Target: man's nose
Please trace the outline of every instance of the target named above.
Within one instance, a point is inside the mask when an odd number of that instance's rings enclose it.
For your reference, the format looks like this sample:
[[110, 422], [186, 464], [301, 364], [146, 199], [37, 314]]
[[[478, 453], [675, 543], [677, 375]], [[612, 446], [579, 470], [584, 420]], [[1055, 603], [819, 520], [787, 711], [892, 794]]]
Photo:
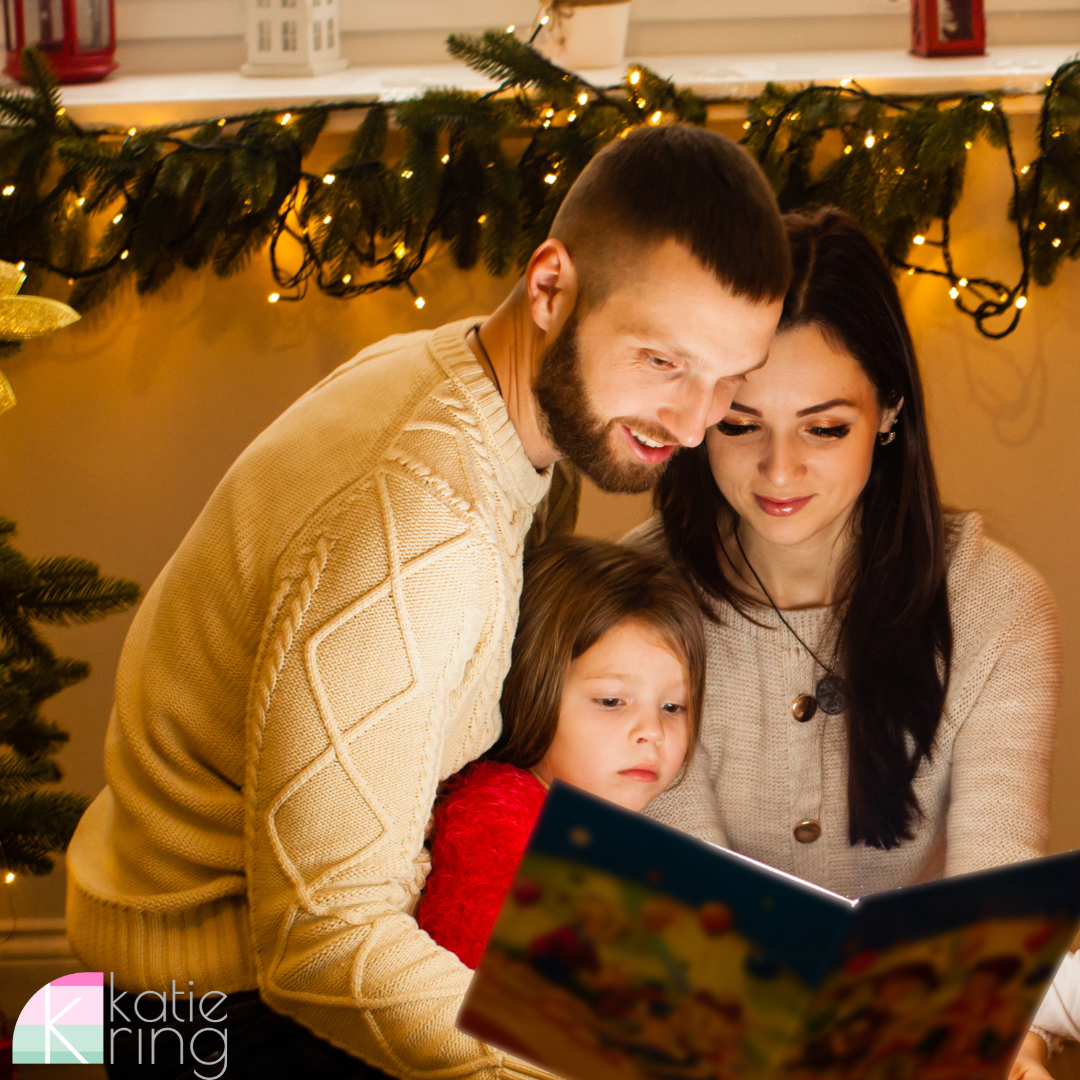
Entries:
[[[686, 391], [681, 400], [675, 403], [670, 408], [659, 410], [658, 419], [678, 440], [681, 445], [687, 447], [697, 446], [704, 438], [705, 432], [710, 423], [718, 422], [711, 419], [716, 410], [716, 397], [712, 390], [696, 386], [691, 390]], [[730, 404], [730, 397], [717, 417], [717, 420], [723, 416]]]

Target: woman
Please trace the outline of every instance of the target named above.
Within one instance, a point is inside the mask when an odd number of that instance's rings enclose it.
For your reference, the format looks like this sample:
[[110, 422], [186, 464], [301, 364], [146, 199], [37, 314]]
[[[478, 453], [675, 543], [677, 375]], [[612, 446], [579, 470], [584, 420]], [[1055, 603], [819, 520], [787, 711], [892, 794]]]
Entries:
[[676, 456], [657, 489], [660, 517], [642, 527], [631, 542], [665, 547], [701, 591], [708, 614], [708, 668], [701, 753], [690, 778], [652, 804], [651, 815], [850, 897], [1041, 855], [1047, 844], [1049, 778], [1061, 665], [1057, 619], [1052, 598], [1040, 576], [1011, 551], [986, 537], [977, 514], [943, 515], [929, 449], [919, 374], [897, 292], [879, 253], [851, 219], [833, 210], [811, 219], [788, 217], [795, 275], [768, 363], [745, 378], [725, 419], [707, 433], [705, 444]]

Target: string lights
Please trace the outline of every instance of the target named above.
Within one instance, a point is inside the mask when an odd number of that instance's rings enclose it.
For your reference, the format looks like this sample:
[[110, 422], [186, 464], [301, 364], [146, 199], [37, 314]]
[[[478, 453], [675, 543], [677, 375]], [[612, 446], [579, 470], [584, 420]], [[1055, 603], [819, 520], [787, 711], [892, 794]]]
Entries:
[[[598, 86], [548, 60], [510, 31], [450, 38], [450, 53], [494, 81], [486, 95], [439, 89], [397, 104], [344, 101], [244, 113], [181, 126], [82, 130], [60, 116], [44, 74], [31, 92], [0, 90], [0, 122], [22, 132], [18, 145], [63, 165], [24, 185], [16, 153], [0, 167], [0, 259], [9, 242], [28, 254], [29, 274], [54, 273], [75, 283], [70, 301], [83, 311], [99, 303], [129, 274], [143, 293], [159, 288], [178, 266], [210, 266], [221, 275], [265, 249], [275, 285], [268, 301], [298, 300], [311, 286], [341, 299], [406, 285], [438, 250], [464, 270], [482, 259], [491, 274], [503, 274], [520, 264], [545, 236], [562, 197], [588, 159], [605, 143], [638, 127], [673, 122], [703, 123], [709, 102], [636, 64], [618, 86]], [[861, 221], [899, 272], [941, 276], [952, 301], [990, 338], [1013, 330], [1033, 284], [1047, 285], [1064, 258], [1080, 255], [1080, 225], [1072, 208], [1080, 197], [1080, 120], [1070, 103], [1080, 96], [1080, 60], [1063, 65], [1046, 86], [1039, 122], [1037, 157], [1019, 167], [1007, 118], [997, 96], [978, 93], [895, 99], [869, 93], [850, 75], [835, 85], [791, 89], [771, 84], [747, 104], [743, 143], [764, 167], [785, 211], [837, 204]], [[979, 139], [1005, 151], [1012, 173], [1019, 272], [1014, 283], [1001, 282], [953, 265], [951, 217], [962, 193], [967, 155]], [[329, 116], [352, 112], [361, 117], [348, 151], [327, 170], [309, 174], [302, 165]], [[391, 122], [403, 133], [404, 149], [396, 162], [386, 150]], [[70, 197], [84, 213], [57, 215], [55, 201]], [[832, 151], [822, 139], [831, 131], [843, 136]], [[66, 266], [59, 252], [89, 252]], [[101, 214], [114, 228], [95, 228]]]

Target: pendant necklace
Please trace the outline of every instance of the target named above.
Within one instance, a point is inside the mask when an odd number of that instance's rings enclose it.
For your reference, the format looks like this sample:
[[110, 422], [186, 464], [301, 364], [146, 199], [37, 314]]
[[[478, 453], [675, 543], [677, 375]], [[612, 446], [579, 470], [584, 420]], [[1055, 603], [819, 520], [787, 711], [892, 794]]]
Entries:
[[471, 328], [471, 332], [475, 335], [477, 343], [480, 349], [484, 359], [490, 369], [492, 378], [500, 397], [502, 396], [501, 386], [492, 361], [484, 345], [480, 336], [480, 324], [476, 324]]
[[736, 526], [734, 533], [738, 547], [743, 559], [765, 597], [785, 627], [821, 668], [825, 671], [825, 675], [816, 683], [814, 695], [811, 699], [814, 708], [807, 708], [805, 717], [798, 717], [804, 721], [811, 719], [817, 708], [829, 715], [837, 715], [843, 712], [846, 707], [846, 699], [847, 689], [844, 680], [836, 674], [834, 668], [824, 664], [795, 631], [771, 597], [746, 555]]

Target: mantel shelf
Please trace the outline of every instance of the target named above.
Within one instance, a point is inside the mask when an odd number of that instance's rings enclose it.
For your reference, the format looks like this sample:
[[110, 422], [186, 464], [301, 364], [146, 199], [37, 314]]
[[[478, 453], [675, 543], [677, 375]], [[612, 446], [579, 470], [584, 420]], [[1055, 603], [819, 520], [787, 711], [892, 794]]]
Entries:
[[[925, 59], [897, 50], [731, 54], [628, 57], [627, 63], [639, 62], [708, 98], [755, 96], [769, 80], [790, 84], [817, 82], [834, 83], [849, 76], [873, 91], [891, 95], [976, 90], [1010, 90], [1032, 95], [1038, 93], [1057, 66], [1080, 53], [1080, 44], [1000, 46], [984, 56]], [[393, 101], [411, 98], [430, 88], [450, 86], [483, 92], [493, 84], [457, 62], [423, 66], [352, 67], [341, 72], [312, 78], [245, 78], [235, 71], [156, 75], [117, 75], [101, 83], [63, 88], [64, 103], [77, 121], [147, 125], [326, 100]], [[582, 72], [595, 85], [618, 83], [625, 67]], [[1035, 98], [1015, 102], [1013, 109], [1033, 108]]]

